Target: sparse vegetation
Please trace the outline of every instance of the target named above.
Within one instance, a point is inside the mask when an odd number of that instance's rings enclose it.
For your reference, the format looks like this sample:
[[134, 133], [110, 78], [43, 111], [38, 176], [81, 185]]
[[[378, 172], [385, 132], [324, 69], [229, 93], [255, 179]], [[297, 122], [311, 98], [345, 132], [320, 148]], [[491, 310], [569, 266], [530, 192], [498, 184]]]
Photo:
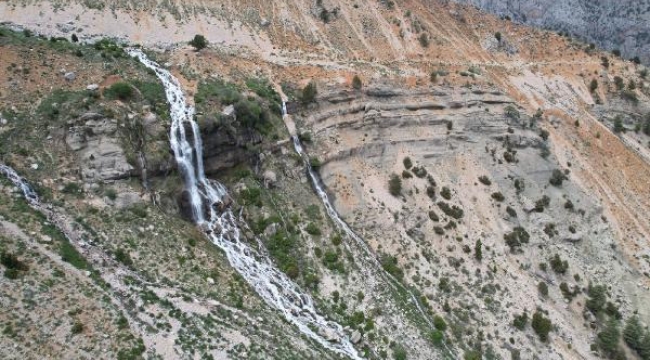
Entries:
[[0, 262], [5, 268], [4, 276], [9, 279], [15, 279], [19, 277], [22, 273], [28, 271], [28, 267], [23, 261], [19, 260], [17, 256], [13, 253], [9, 252], [3, 250], [0, 254]]
[[546, 342], [549, 334], [552, 329], [552, 324], [551, 320], [544, 316], [544, 314], [538, 310], [533, 314], [531, 325], [533, 329], [538, 336], [541, 341]]
[[363, 85], [362, 81], [358, 75], [355, 75], [352, 80], [352, 87], [357, 90], [359, 90], [361, 89]]
[[400, 177], [396, 174], [393, 173], [390, 177], [389, 180], [389, 191], [391, 195], [395, 196], [399, 196], [401, 195], [402, 187], [402, 181]]
[[561, 187], [563, 182], [563, 181], [568, 179], [566, 175], [560, 170], [555, 168], [552, 172], [551, 178], [549, 179], [549, 183], [554, 186], [557, 187]]
[[549, 261], [551, 267], [556, 273], [561, 274], [565, 274], [568, 269], [569, 265], [567, 260], [562, 260], [560, 256], [556, 253]]
[[316, 84], [314, 81], [310, 81], [302, 90], [302, 94], [300, 99], [303, 104], [308, 104], [314, 102], [317, 94], [318, 92]]
[[194, 38], [188, 43], [197, 51], [199, 51], [207, 47], [208, 43], [207, 39], [202, 35], [198, 34], [194, 36]]
[[491, 181], [486, 175], [483, 175], [478, 178], [481, 183], [487, 186], [490, 186], [492, 182]]

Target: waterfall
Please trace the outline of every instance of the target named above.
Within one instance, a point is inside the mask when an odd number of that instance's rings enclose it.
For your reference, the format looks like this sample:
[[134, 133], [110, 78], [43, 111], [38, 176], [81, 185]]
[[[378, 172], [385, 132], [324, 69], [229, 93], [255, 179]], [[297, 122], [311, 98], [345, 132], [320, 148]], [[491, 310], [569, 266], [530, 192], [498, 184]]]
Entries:
[[6, 165], [0, 164], [0, 174], [2, 174], [10, 180], [14, 185], [20, 189], [23, 195], [30, 205], [35, 206], [40, 205], [39, 197], [26, 180], [17, 174], [17, 172], [12, 168]]
[[228, 194], [226, 189], [222, 184], [206, 178], [203, 165], [201, 136], [197, 124], [194, 120], [194, 109], [187, 104], [179, 82], [169, 72], [147, 58], [141, 50], [132, 48], [127, 50], [131, 56], [135, 57], [145, 66], [154, 71], [163, 84], [170, 107], [171, 122], [170, 143], [183, 178], [185, 189], [188, 193], [194, 219], [211, 242], [223, 250], [231, 264], [267, 304], [279, 310], [289, 322], [295, 325], [300, 331], [326, 348], [354, 359], [361, 359], [340, 325], [326, 319], [316, 311], [312, 298], [304, 292], [282, 272], [274, 267], [271, 260], [265, 254], [254, 249], [242, 241], [237, 220], [229, 208], [225, 205]]
[[[302, 158], [314, 188], [326, 210], [327, 214], [337, 227], [351, 239], [357, 247], [361, 249], [365, 258], [371, 262], [379, 274], [383, 274], [386, 279], [385, 283], [394, 288], [399, 288], [407, 292], [411, 301], [416, 307], [418, 311], [431, 328], [433, 325], [427, 314], [413, 293], [391, 274], [384, 270], [376, 256], [370, 249], [362, 238], [353, 231], [350, 227], [340, 216], [330, 201], [318, 174], [314, 170], [310, 164], [309, 160], [305, 154], [298, 136], [294, 135], [292, 139], [295, 151]], [[283, 116], [287, 116], [286, 107], [286, 102], [283, 102], [282, 108], [283, 110]], [[375, 275], [371, 273], [367, 277]]]

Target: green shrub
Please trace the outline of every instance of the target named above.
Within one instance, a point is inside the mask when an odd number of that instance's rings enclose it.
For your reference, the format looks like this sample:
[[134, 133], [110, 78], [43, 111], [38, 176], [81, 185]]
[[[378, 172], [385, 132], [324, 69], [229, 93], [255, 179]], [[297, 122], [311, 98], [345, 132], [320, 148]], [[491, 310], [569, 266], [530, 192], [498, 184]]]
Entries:
[[117, 196], [117, 194], [116, 190], [112, 188], [109, 188], [104, 191], [104, 195], [108, 198], [113, 201], [116, 200]]
[[503, 202], [505, 199], [504, 195], [500, 192], [495, 192], [491, 194], [492, 199], [493, 199], [498, 202]]
[[538, 290], [541, 295], [545, 297], [549, 296], [548, 295], [548, 287], [546, 283], [542, 281], [538, 283]]
[[63, 261], [67, 262], [77, 268], [81, 270], [89, 270], [90, 266], [86, 260], [76, 249], [76, 248], [67, 241], [65, 241], [60, 244], [59, 253]]
[[577, 287], [572, 290], [571, 290], [566, 282], [562, 282], [559, 287], [562, 294], [570, 303], [576, 295], [577, 296], [579, 289], [577, 289]]
[[614, 82], [617, 89], [618, 90], [620, 91], [621, 90], [624, 88], [624, 80], [619, 76], [615, 76], [614, 78]]
[[504, 239], [506, 243], [510, 248], [511, 252], [515, 252], [521, 248], [522, 244], [526, 244], [529, 242], [530, 236], [528, 232], [523, 227], [519, 226], [513, 229], [510, 233], [504, 234]]
[[115, 259], [119, 262], [129, 267], [133, 267], [133, 262], [131, 257], [129, 253], [124, 250], [120, 248], [118, 248], [115, 252]]
[[488, 176], [484, 175], [482, 176], [481, 176], [477, 179], [483, 184], [489, 186], [491, 185], [491, 181]]
[[321, 161], [317, 158], [317, 157], [314, 156], [310, 157], [309, 162], [310, 166], [316, 170], [318, 170], [322, 165]]
[[429, 219], [435, 222], [438, 222], [440, 220], [438, 215], [432, 210], [431, 209], [428, 213]]
[[301, 102], [304, 104], [308, 104], [314, 102], [317, 94], [318, 93], [316, 83], [312, 81], [311, 81], [302, 89]]
[[592, 79], [590, 83], [590, 84], [589, 88], [592, 93], [598, 88], [598, 81], [596, 79]]
[[546, 342], [548, 339], [548, 335], [552, 329], [552, 324], [551, 320], [547, 318], [538, 310], [534, 313], [531, 324], [533, 329], [538, 336], [541, 341]]
[[275, 235], [271, 236], [267, 244], [267, 248], [270, 254], [277, 264], [280, 269], [287, 274], [290, 278], [295, 279], [300, 275], [300, 268], [296, 257], [293, 253], [296, 248], [297, 242], [294, 236], [286, 236], [281, 232], [277, 232]]
[[450, 189], [448, 188], [449, 187], [443, 186], [440, 192], [440, 194], [444, 199], [449, 200], [450, 200], [452, 195]]
[[422, 166], [416, 166], [412, 168], [413, 173], [419, 178], [423, 178], [427, 176], [428, 174], [426, 169]]
[[435, 187], [433, 186], [427, 186], [426, 192], [428, 197], [432, 199], [432, 200], [435, 199]]
[[464, 216], [464, 212], [463, 209], [455, 205], [450, 205], [442, 201], [441, 201], [437, 203], [438, 206], [446, 215], [451, 217], [455, 219], [460, 219]]
[[402, 178], [407, 179], [409, 179], [413, 177], [413, 173], [412, 175], [409, 171], [405, 170], [403, 170], [402, 173]]
[[549, 183], [554, 186], [558, 187], [562, 186], [563, 181], [568, 179], [566, 175], [560, 170], [555, 168], [552, 172], [551, 178], [549, 179]]
[[429, 38], [428, 34], [424, 33], [421, 33], [418, 38], [418, 40], [421, 46], [425, 48], [429, 46]]
[[308, 234], [318, 236], [320, 236], [322, 233], [320, 229], [315, 223], [311, 222], [306, 226], [305, 230]]
[[76, 321], [71, 328], [71, 333], [74, 335], [82, 333], [84, 329], [84, 325], [80, 322], [78, 321]]
[[562, 260], [558, 254], [555, 254], [549, 261], [551, 267], [556, 273], [561, 274], [565, 274], [568, 269], [569, 265], [567, 260]]
[[14, 279], [18, 278], [21, 273], [28, 271], [28, 267], [23, 261], [19, 260], [15, 254], [9, 252], [3, 251], [0, 254], [0, 262], [5, 268], [4, 276], [9, 279]]
[[513, 326], [519, 330], [523, 331], [528, 321], [528, 316], [527, 312], [524, 312], [520, 315], [515, 315], [514, 318], [513, 322]]
[[358, 75], [355, 75], [352, 80], [352, 87], [357, 90], [360, 90], [362, 87], [363, 86], [362, 81]]
[[621, 116], [619, 115], [617, 115], [614, 119], [614, 125], [613, 130], [616, 134], [617, 133], [625, 132], [626, 130], [623, 124], [623, 120]]
[[134, 94], [133, 87], [129, 84], [125, 82], [116, 82], [108, 88], [104, 90], [104, 96], [110, 99], [117, 99], [125, 101], [130, 100]]
[[597, 334], [597, 342], [599, 347], [604, 350], [607, 354], [612, 355], [618, 352], [619, 348], [618, 343], [619, 345], [620, 335], [618, 320], [614, 319], [610, 319], [606, 324], [603, 330]]
[[444, 340], [444, 335], [443, 331], [435, 330], [430, 333], [429, 338], [434, 345], [439, 347], [443, 344]]
[[593, 313], [597, 314], [601, 313], [604, 309], [607, 301], [607, 290], [605, 286], [601, 285], [592, 285], [590, 282], [587, 293], [588, 297], [585, 303], [585, 307]]
[[623, 338], [626, 344], [632, 349], [637, 351], [642, 348], [643, 341], [644, 331], [643, 327], [640, 322], [638, 316], [635, 315], [627, 319], [626, 325], [623, 331]]
[[207, 47], [208, 43], [207, 39], [202, 35], [198, 34], [194, 36], [194, 38], [188, 43], [193, 47], [194, 47], [196, 51], [199, 51]]
[[445, 321], [441, 316], [437, 315], [435, 315], [433, 320], [434, 326], [436, 329], [442, 332], [446, 331], [447, 325]]
[[410, 170], [413, 165], [413, 163], [410, 157], [406, 157], [403, 159], [403, 163], [404, 167], [408, 170], [409, 168]]
[[400, 177], [396, 174], [392, 173], [389, 179], [389, 190], [390, 194], [394, 196], [398, 196], [401, 195], [402, 187], [402, 181]]
[[548, 196], [544, 195], [543, 197], [539, 199], [535, 202], [535, 206], [533, 210], [537, 212], [544, 212], [545, 208], [547, 208], [550, 204], [550, 199]]
[[509, 206], [506, 207], [506, 212], [509, 216], [513, 218], [517, 218], [518, 217], [517, 213], [515, 209]]
[[404, 275], [403, 269], [399, 268], [397, 258], [391, 255], [385, 254], [381, 256], [380, 261], [383, 269], [388, 273], [401, 280]]

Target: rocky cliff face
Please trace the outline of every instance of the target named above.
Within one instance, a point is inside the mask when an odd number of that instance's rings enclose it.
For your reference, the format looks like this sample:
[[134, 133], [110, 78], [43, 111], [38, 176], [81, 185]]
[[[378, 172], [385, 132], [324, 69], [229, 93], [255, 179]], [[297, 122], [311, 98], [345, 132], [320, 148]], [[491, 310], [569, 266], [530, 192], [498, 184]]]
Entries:
[[521, 23], [551, 30], [564, 32], [596, 44], [603, 48], [610, 50], [619, 49], [625, 58], [632, 58], [637, 56], [645, 63], [650, 63], [650, 0], [606, 0], [602, 1], [580, 0], [566, 0], [562, 1], [546, 0], [525, 1], [521, 0], [456, 0], [457, 3], [470, 4], [490, 13], [502, 16], [508, 16], [513, 20]]

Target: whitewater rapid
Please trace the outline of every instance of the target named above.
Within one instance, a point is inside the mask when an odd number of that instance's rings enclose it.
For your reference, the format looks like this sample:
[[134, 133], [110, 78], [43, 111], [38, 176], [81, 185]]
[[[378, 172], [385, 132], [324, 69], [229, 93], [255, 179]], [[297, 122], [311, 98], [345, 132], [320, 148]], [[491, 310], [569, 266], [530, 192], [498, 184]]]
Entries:
[[228, 202], [228, 191], [222, 184], [206, 178], [203, 165], [201, 137], [197, 124], [194, 119], [194, 108], [188, 105], [178, 80], [168, 71], [149, 59], [141, 50], [132, 48], [127, 50], [131, 56], [135, 57], [145, 66], [154, 71], [163, 84], [170, 109], [171, 120], [170, 143], [183, 178], [191, 206], [194, 219], [208, 238], [225, 252], [230, 263], [242, 276], [266, 303], [281, 312], [288, 321], [296, 326], [300, 331], [326, 348], [354, 359], [361, 359], [341, 326], [335, 322], [326, 319], [318, 313], [310, 296], [304, 292], [282, 272], [274, 267], [270, 258], [264, 253], [254, 249], [243, 242], [237, 220], [230, 209], [223, 205]]

